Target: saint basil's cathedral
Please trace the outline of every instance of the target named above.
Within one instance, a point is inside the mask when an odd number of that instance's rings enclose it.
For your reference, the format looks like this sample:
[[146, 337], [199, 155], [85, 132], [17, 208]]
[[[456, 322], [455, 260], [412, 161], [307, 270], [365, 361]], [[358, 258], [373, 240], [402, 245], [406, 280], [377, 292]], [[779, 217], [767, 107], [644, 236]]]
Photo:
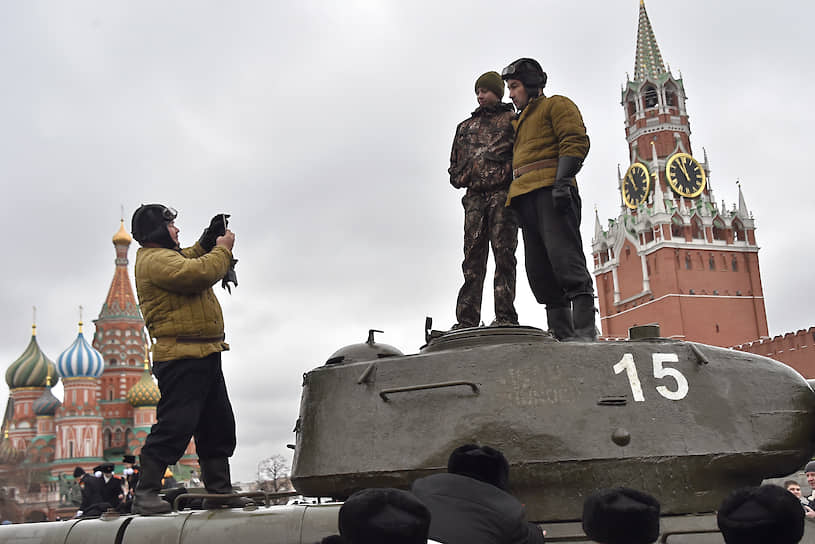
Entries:
[[[120, 475], [123, 455], [137, 455], [155, 420], [155, 409], [161, 395], [150, 371], [144, 322], [135, 299], [128, 271], [128, 250], [133, 240], [122, 224], [112, 239], [116, 255], [114, 276], [98, 318], [94, 320], [95, 330], [91, 343], [85, 338], [80, 320], [76, 340], [56, 358], [56, 365], [38, 346], [35, 324], [26, 350], [7, 369], [5, 376], [10, 392], [0, 433], [0, 517], [17, 521], [34, 521], [72, 516], [78, 507], [70, 502], [74, 467], [79, 466], [89, 472], [98, 464], [114, 462]], [[179, 463], [188, 467], [198, 466], [192, 441]], [[62, 404], [52, 393], [51, 389], [61, 378], [64, 392]]]

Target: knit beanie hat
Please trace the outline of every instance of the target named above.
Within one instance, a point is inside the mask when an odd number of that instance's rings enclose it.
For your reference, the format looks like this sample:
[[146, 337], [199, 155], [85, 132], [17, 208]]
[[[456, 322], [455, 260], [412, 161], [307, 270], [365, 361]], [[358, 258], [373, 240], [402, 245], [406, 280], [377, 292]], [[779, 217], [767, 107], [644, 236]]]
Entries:
[[478, 78], [475, 84], [475, 92], [477, 93], [479, 88], [483, 88], [493, 92], [499, 99], [502, 99], [504, 95], [504, 83], [500, 75], [494, 71], [486, 72]]
[[585, 534], [594, 541], [609, 544], [649, 544], [655, 542], [659, 536], [660, 503], [649, 494], [633, 489], [619, 487], [611, 489], [604, 489], [587, 497], [584, 503], [582, 524]]
[[777, 544], [793, 544], [799, 542], [804, 533], [804, 516], [800, 502], [797, 497], [780, 486], [764, 485], [759, 487], [740, 489], [730, 494], [723, 502], [717, 514], [718, 525], [727, 544], [766, 544], [770, 542]]

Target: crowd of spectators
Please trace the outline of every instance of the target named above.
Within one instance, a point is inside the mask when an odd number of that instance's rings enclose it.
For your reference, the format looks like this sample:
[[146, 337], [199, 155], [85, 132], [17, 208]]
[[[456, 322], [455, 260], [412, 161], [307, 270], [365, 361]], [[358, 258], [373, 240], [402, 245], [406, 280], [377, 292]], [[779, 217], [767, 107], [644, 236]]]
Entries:
[[[326, 537], [319, 544], [426, 544], [543, 544], [546, 533], [536, 524], [528, 522], [523, 505], [508, 492], [509, 464], [501, 452], [487, 446], [465, 445], [454, 450], [449, 459], [447, 473], [430, 475], [415, 481], [410, 491], [387, 488], [362, 490], [349, 497], [339, 511], [339, 534]], [[735, 490], [723, 501], [717, 513], [717, 523], [726, 544], [796, 544], [803, 538], [805, 518], [811, 518], [808, 498], [802, 496], [800, 485], [791, 479], [783, 487], [771, 484]], [[602, 544], [652, 544], [658, 540], [660, 533], [660, 503], [655, 497], [635, 489], [620, 487], [600, 490], [587, 497], [583, 505], [582, 528], [589, 540]], [[805, 468], [810, 485], [815, 484], [815, 462]]]

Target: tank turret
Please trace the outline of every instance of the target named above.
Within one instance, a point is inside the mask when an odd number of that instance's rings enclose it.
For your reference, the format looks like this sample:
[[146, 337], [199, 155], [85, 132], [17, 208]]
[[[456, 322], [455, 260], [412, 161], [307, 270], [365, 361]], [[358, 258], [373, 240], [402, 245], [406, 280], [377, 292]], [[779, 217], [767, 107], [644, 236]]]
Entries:
[[445, 470], [448, 453], [463, 443], [487, 444], [502, 450], [511, 463], [511, 490], [526, 506], [531, 520], [551, 522], [580, 519], [583, 497], [599, 488], [624, 485], [645, 490], [660, 498], [665, 515], [714, 511], [730, 490], [793, 472], [809, 460], [814, 450], [815, 393], [796, 371], [772, 359], [732, 350], [656, 337], [654, 330], [635, 331], [641, 340], [563, 344], [533, 327], [483, 327], [427, 334], [428, 343], [415, 355], [346, 360], [345, 364], [323, 366], [305, 374], [291, 480], [303, 495], [344, 497], [361, 488], [389, 486], [406, 488], [418, 477]]

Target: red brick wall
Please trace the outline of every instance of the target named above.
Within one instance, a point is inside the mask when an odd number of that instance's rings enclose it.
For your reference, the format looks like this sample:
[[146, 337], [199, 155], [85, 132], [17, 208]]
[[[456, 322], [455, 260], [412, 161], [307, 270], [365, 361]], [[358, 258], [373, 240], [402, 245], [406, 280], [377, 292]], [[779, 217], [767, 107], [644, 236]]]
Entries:
[[735, 346], [735, 349], [772, 358], [788, 365], [808, 379], [815, 379], [815, 326], [808, 329], [804, 329], [760, 341], [751, 342]]

